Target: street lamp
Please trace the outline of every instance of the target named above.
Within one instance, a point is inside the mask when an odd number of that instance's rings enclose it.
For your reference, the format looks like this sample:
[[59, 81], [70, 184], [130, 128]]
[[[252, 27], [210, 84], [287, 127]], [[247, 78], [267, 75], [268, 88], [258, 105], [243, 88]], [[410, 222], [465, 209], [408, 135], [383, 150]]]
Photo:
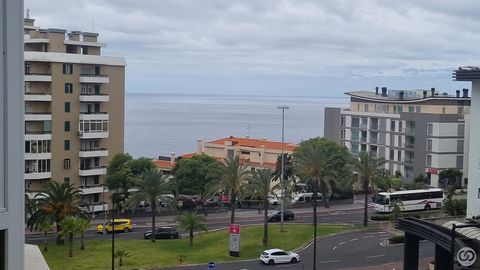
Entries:
[[281, 176], [280, 180], [281, 192], [281, 201], [282, 199], [281, 206], [281, 224], [280, 231], [284, 233], [284, 214], [285, 196], [284, 192], [285, 188], [284, 183], [284, 122], [285, 110], [290, 108], [288, 106], [284, 105], [280, 106], [278, 106], [277, 109], [281, 109], [282, 111], [282, 133], [281, 154]]

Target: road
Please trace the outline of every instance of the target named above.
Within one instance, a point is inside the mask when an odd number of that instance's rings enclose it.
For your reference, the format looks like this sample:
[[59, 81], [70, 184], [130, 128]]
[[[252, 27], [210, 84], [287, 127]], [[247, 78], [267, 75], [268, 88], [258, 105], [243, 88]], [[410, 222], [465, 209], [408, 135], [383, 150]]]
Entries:
[[[356, 267], [379, 265], [403, 260], [403, 245], [384, 246], [382, 242], [392, 236], [386, 232], [353, 232], [320, 239], [317, 243], [317, 269], [327, 269], [332, 270]], [[217, 263], [214, 270], [251, 270], [274, 269], [279, 269], [300, 270], [313, 268], [313, 246], [311, 245], [306, 248], [298, 252], [300, 254], [301, 262], [296, 264], [285, 264], [272, 266], [263, 264], [258, 259], [247, 261], [234, 262], [226, 263]], [[432, 243], [426, 242], [420, 242], [420, 258], [430, 257], [434, 255], [434, 248]], [[208, 269], [207, 264], [201, 265], [164, 268], [158, 268], [164, 270], [168, 269], [175, 270], [195, 270]]]

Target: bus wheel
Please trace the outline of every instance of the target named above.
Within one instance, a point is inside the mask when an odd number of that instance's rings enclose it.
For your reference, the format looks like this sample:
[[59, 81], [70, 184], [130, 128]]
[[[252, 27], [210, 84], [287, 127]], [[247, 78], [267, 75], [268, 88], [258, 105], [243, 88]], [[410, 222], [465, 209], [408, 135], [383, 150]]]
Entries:
[[428, 204], [426, 205], [425, 205], [424, 209], [427, 211], [431, 210], [431, 206]]

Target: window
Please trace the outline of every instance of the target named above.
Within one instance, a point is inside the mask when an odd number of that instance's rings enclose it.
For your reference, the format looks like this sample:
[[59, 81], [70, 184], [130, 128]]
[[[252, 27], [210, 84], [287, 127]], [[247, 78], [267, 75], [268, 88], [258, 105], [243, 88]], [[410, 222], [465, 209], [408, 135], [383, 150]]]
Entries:
[[432, 136], [433, 134], [433, 124], [427, 124], [427, 135]]
[[340, 123], [341, 127], [344, 127], [345, 125], [345, 117], [343, 116], [339, 119], [341, 120]]
[[65, 102], [64, 107], [64, 111], [66, 112], [70, 112], [70, 102]]
[[432, 167], [432, 157], [431, 155], [427, 155], [426, 158], [426, 166], [428, 167]]
[[459, 136], [463, 137], [464, 135], [465, 130], [465, 126], [464, 124], [460, 124], [459, 123], [457, 132], [458, 136]]
[[456, 168], [463, 168], [463, 156], [457, 156], [456, 159]]
[[445, 114], [446, 112], [446, 107], [442, 107], [442, 114]]
[[412, 113], [414, 112], [414, 106], [409, 106], [408, 109], [409, 112]]
[[65, 177], [64, 179], [64, 183], [69, 184], [70, 184], [70, 178], [69, 177]]
[[351, 132], [351, 140], [354, 141], [358, 141], [359, 139], [359, 131], [354, 130], [352, 131]]
[[427, 141], [427, 151], [432, 151], [432, 141], [433, 140], [429, 139]]
[[351, 152], [354, 154], [358, 154], [359, 152], [359, 145], [357, 144], [352, 144], [351, 147]]
[[352, 121], [351, 126], [353, 128], [359, 128], [360, 122], [359, 123], [359, 118], [355, 117], [352, 117]]
[[70, 159], [64, 159], [64, 169], [70, 169]]
[[395, 120], [394, 122], [392, 119], [391, 124], [390, 130], [393, 132], [395, 131]]
[[368, 104], [364, 104], [364, 111], [367, 112], [369, 111], [369, 105]]
[[71, 64], [64, 63], [63, 66], [63, 74], [69, 75], [73, 73], [73, 65]]
[[70, 93], [70, 95], [73, 91], [73, 87], [72, 83], [65, 83], [65, 93]]
[[340, 138], [344, 140], [345, 138], [346, 131], [343, 129], [341, 129], [340, 132]]
[[416, 106], [415, 108], [415, 112], [417, 113], [421, 113], [421, 107], [420, 106]]
[[394, 161], [395, 159], [394, 150], [390, 150], [390, 155], [389, 159]]
[[463, 152], [464, 150], [464, 140], [457, 140], [457, 152]]
[[65, 121], [64, 124], [64, 131], [66, 132], [70, 131], [70, 121]]
[[70, 140], [64, 140], [64, 150], [66, 151], [70, 150]]

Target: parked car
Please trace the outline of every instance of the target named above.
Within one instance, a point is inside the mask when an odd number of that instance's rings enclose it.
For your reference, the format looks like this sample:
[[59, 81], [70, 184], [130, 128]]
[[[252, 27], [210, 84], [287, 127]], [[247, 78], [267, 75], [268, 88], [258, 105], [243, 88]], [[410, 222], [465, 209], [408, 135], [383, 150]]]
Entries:
[[133, 226], [130, 219], [115, 219], [114, 218], [113, 223], [111, 219], [106, 225], [102, 224], [98, 225], [97, 228], [97, 233], [103, 233], [104, 231], [107, 233], [111, 233], [114, 228], [115, 232], [117, 232], [121, 231], [126, 232], [130, 232], [133, 228]]
[[[280, 221], [281, 219], [281, 211], [273, 211], [272, 213], [268, 214], [268, 221]], [[285, 210], [283, 216], [284, 220], [293, 220], [294, 218], [294, 214], [293, 212], [289, 210]]]
[[[160, 227], [155, 229], [155, 238], [158, 239], [175, 239], [179, 238], [179, 233], [175, 228], [171, 227]], [[144, 239], [150, 239], [152, 232], [151, 230], [144, 232]]]
[[269, 204], [275, 206], [279, 205], [280, 203], [281, 205], [280, 199], [278, 197], [274, 196], [269, 196], [268, 199]]
[[260, 260], [266, 264], [272, 265], [278, 263], [296, 263], [300, 261], [300, 257], [297, 253], [291, 252], [286, 252], [280, 249], [270, 249], [262, 252], [261, 257], [260, 255]]

